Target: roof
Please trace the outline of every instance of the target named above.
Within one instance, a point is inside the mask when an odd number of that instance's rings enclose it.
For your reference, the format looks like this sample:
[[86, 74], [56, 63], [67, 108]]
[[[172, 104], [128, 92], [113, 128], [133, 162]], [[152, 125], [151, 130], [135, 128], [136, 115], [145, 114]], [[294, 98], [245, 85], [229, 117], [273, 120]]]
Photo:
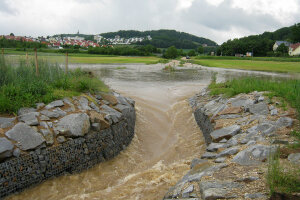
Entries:
[[290, 46], [291, 43], [286, 41], [276, 41], [275, 44], [277, 44], [279, 47], [282, 43], [283, 44], [286, 46]]
[[296, 50], [299, 46], [300, 48], [300, 43], [294, 43], [296, 44], [292, 44], [290, 47], [292, 51]]

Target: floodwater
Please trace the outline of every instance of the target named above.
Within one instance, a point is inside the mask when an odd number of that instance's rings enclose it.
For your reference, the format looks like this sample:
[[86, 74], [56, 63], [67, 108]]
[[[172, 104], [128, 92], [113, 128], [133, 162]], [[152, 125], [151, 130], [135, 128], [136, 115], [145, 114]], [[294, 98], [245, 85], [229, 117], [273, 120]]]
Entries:
[[136, 101], [136, 111], [137, 117], [135, 135], [131, 143], [126, 150], [112, 160], [100, 164], [79, 174], [66, 175], [48, 180], [38, 185], [28, 189], [19, 194], [8, 197], [7, 199], [27, 200], [54, 200], [58, 199], [69, 200], [122, 200], [147, 200], [162, 199], [168, 188], [174, 185], [189, 169], [190, 162], [194, 157], [199, 157], [205, 148], [204, 139], [193, 117], [192, 112], [188, 104], [187, 99], [209, 84], [212, 74], [218, 72], [217, 79], [222, 80], [229, 79], [233, 77], [249, 75], [254, 76], [265, 76], [269, 78], [277, 77], [277, 74], [268, 73], [248, 72], [237, 70], [212, 70], [191, 66], [182, 68], [178, 66], [178, 71], [170, 73], [162, 71], [163, 65], [126, 65], [80, 65], [81, 67], [90, 69], [115, 91], [132, 98]]

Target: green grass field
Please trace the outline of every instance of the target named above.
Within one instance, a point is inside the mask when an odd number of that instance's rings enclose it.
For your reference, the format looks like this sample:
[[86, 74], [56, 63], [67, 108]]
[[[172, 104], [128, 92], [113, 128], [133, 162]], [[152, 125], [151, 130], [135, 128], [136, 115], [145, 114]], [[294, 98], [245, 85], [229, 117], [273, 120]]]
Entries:
[[[109, 64], [118, 63], [122, 64], [127, 63], [136, 63], [155, 64], [161, 62], [162, 59], [158, 57], [150, 56], [145, 57], [141, 56], [124, 56], [102, 55], [98, 55], [83, 53], [70, 53], [69, 56], [69, 62], [72, 63], [76, 63], [97, 64]], [[38, 55], [39, 59], [43, 59], [47, 60], [51, 62], [64, 63], [66, 58], [65, 59], [65, 54], [61, 53], [56, 53], [38, 52]], [[26, 59], [26, 52], [6, 49], [5, 52], [6, 57], [11, 58], [8, 57], [13, 57], [13, 59]], [[29, 59], [33, 58], [34, 54], [34, 52], [30, 51], [32, 52], [28, 52], [28, 55]]]
[[263, 61], [270, 61], [287, 62], [300, 62], [300, 57], [244, 57], [226, 56], [197, 56], [194, 58], [199, 59], [203, 59], [208, 60], [206, 59], [219, 60], [246, 60]]
[[300, 62], [291, 62], [273, 61], [269, 61], [247, 60], [235, 60], [207, 59], [199, 59], [195, 58], [194, 60], [193, 58], [193, 63], [209, 67], [218, 67], [222, 68], [239, 69], [247, 70], [264, 71], [276, 72], [287, 73], [300, 73]]

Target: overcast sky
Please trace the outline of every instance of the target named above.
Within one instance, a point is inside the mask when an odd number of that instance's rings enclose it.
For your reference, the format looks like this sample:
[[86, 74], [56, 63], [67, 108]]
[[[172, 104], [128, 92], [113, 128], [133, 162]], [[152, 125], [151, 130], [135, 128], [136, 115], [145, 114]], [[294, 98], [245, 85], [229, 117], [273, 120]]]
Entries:
[[265, 31], [272, 31], [285, 26], [289, 26], [300, 22], [300, 0], [0, 0], [0, 35], [12, 33], [16, 35], [37, 36], [44, 36], [62, 33], [76, 33], [79, 29], [80, 33], [93, 34], [122, 30], [142, 30], [173, 29], [190, 33], [199, 36], [211, 39], [220, 44], [228, 39], [261, 33]]

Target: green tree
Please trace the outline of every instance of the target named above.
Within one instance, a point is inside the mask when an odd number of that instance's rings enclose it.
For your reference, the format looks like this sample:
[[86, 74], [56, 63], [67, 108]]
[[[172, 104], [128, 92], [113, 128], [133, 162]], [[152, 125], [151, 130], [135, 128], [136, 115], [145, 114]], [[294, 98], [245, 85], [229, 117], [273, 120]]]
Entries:
[[178, 56], [178, 52], [175, 46], [172, 46], [168, 48], [165, 52], [163, 56], [165, 58], [169, 59], [173, 59], [177, 57]]
[[300, 42], [300, 23], [296, 24], [292, 27], [292, 41], [295, 43]]
[[204, 53], [204, 49], [203, 46], [199, 46], [197, 49], [197, 51], [199, 54], [203, 54]]
[[278, 52], [284, 53], [288, 53], [288, 47], [284, 44], [282, 42], [281, 46], [280, 44], [276, 50]]
[[279, 53], [281, 55], [287, 54], [288, 52], [288, 48], [289, 47], [285, 46], [286, 45], [282, 43], [281, 46], [280, 44], [276, 50], [276, 53]]
[[188, 56], [196, 56], [196, 54], [195, 50], [191, 50], [188, 52]]

